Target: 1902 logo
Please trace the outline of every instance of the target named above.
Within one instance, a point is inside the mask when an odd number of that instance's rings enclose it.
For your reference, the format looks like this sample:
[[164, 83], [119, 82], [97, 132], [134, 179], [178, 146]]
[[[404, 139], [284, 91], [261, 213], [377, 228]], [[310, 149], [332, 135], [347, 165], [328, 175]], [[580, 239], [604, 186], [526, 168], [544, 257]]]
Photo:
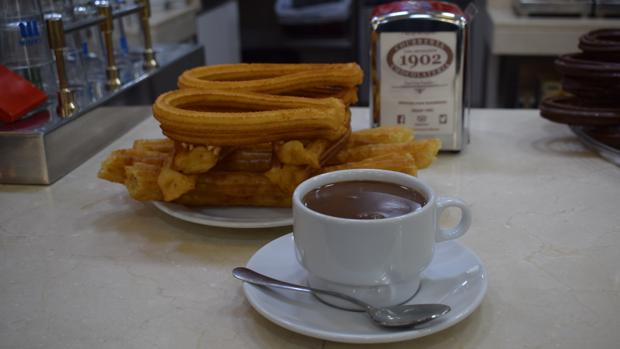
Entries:
[[429, 78], [444, 72], [452, 63], [454, 59], [454, 54], [451, 48], [443, 42], [435, 39], [422, 37], [408, 39], [397, 44], [390, 49], [387, 54], [387, 64], [393, 71], [400, 75], [412, 78]]

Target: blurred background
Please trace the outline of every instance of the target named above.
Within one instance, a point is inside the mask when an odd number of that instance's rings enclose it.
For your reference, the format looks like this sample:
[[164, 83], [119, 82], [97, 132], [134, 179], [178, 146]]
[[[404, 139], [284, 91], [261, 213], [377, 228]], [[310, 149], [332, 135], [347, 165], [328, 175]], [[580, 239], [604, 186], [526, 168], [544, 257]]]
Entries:
[[[369, 60], [369, 19], [373, 7], [390, 0], [151, 0], [149, 22], [153, 45], [163, 51], [165, 45], [182, 43], [202, 45], [206, 64], [249, 62], [358, 62], [367, 72]], [[558, 55], [577, 51], [578, 38], [585, 33], [598, 28], [620, 28], [620, 0], [447, 0], [468, 9], [473, 17], [470, 27], [469, 64], [472, 107], [536, 108], [545, 97], [562, 93], [558, 76], [552, 63]], [[131, 60], [144, 44], [140, 16], [128, 15], [114, 19], [115, 54], [126, 82], [141, 75], [137, 59]], [[101, 60], [102, 43], [91, 42], [97, 37], [95, 28], [80, 30], [69, 36], [67, 46], [77, 54], [84, 52], [81, 63], [69, 57], [69, 76], [75, 83], [101, 73], [87, 63], [90, 58], [97, 57]], [[96, 0], [3, 0], [2, 17], [11, 17], [16, 4], [39, 4], [44, 14], [64, 13], [64, 23], [77, 23], [90, 16]], [[141, 0], [111, 0], [110, 5], [121, 12]], [[360, 89], [360, 105], [368, 105], [368, 79]], [[0, 52], [4, 65], [9, 52], [14, 52], [10, 42]], [[136, 69], [125, 67], [132, 62], [137, 65]]]
[[[471, 26], [470, 64], [472, 96], [471, 103], [473, 107], [536, 108], [545, 97], [561, 93], [559, 78], [553, 67], [553, 60], [560, 54], [577, 51], [578, 37], [596, 28], [620, 27], [620, 1], [532, 0], [476, 0], [472, 1], [452, 1], [464, 8], [473, 2], [477, 10]], [[196, 38], [204, 47], [207, 64], [238, 62], [334, 62], [357, 61], [368, 71], [369, 19], [373, 6], [390, 1], [367, 0], [204, 0], [191, 6], [196, 6]], [[360, 88], [360, 104], [368, 105], [368, 83]]]

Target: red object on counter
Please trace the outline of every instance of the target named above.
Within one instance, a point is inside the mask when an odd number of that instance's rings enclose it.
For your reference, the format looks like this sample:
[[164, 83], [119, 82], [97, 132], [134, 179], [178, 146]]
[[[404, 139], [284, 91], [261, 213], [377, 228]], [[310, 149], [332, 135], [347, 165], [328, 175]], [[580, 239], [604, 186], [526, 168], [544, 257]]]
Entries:
[[20, 118], [38, 106], [45, 102], [47, 95], [30, 82], [2, 65], [0, 65], [0, 121], [5, 122], [12, 122]]

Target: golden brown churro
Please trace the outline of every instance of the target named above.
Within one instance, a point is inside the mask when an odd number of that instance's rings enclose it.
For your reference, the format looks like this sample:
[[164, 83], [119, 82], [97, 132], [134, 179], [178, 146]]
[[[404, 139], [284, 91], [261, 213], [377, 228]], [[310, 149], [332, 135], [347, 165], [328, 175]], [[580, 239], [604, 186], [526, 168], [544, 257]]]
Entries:
[[414, 157], [408, 153], [389, 153], [378, 156], [361, 160], [356, 162], [349, 162], [338, 165], [330, 166], [323, 168], [323, 173], [349, 169], [361, 169], [365, 168], [374, 169], [379, 169], [395, 171], [409, 174], [414, 176], [417, 175], [417, 169]]
[[277, 144], [274, 150], [279, 161], [284, 164], [297, 165], [307, 165], [314, 169], [318, 169], [329, 161], [344, 148], [350, 135], [349, 131], [339, 139], [333, 142], [321, 139], [308, 142], [304, 142], [297, 140], [289, 141], [283, 144]]
[[347, 105], [357, 102], [357, 95], [355, 86], [361, 83], [363, 79], [363, 73], [360, 67], [354, 63], [344, 63], [342, 64], [229, 64], [198, 67], [186, 71], [178, 78], [178, 86], [182, 89], [190, 88], [208, 90], [221, 90], [250, 91], [268, 94], [319, 98], [328, 97], [338, 97]]
[[177, 170], [185, 174], [197, 174], [206, 172], [216, 165], [219, 159], [222, 150], [221, 147], [207, 146], [178, 146], [174, 154], [173, 166], [175, 170]]
[[339, 163], [356, 162], [386, 154], [409, 154], [415, 159], [416, 167], [420, 169], [426, 168], [431, 164], [439, 150], [441, 143], [439, 139], [425, 139], [421, 140], [414, 140], [406, 142], [375, 144], [368, 144], [355, 147], [350, 147], [343, 150], [332, 160], [332, 163]]
[[399, 143], [413, 140], [414, 136], [414, 131], [410, 128], [402, 126], [382, 126], [382, 127], [366, 129], [357, 131], [352, 134], [347, 145], [347, 148], [368, 144], [378, 144]]
[[232, 172], [236, 171], [243, 172], [259, 172], [261, 173], [269, 170], [272, 166], [273, 156], [272, 147], [270, 143], [268, 148], [258, 147], [237, 149], [226, 156], [219, 161], [213, 170]]
[[175, 202], [191, 206], [257, 206], [290, 207], [291, 201], [291, 196], [283, 192], [267, 178], [263, 175], [258, 173], [232, 172], [222, 172], [214, 171], [198, 176], [195, 189], [180, 197]]
[[[161, 128], [168, 138], [181, 142], [217, 146], [236, 146], [297, 139], [320, 139], [335, 140], [343, 136], [349, 128], [346, 108], [342, 102], [336, 98], [316, 99], [299, 97], [275, 96], [244, 92], [222, 91], [177, 90], [160, 95], [153, 106], [154, 117], [161, 123]], [[221, 111], [227, 106], [234, 106], [236, 111]]]
[[124, 183], [126, 177], [125, 170], [126, 166], [130, 166], [137, 162], [155, 165], [159, 167], [170, 158], [170, 154], [147, 150], [135, 149], [120, 149], [112, 152], [104, 161], [98, 174], [98, 177], [114, 182], [120, 183]]
[[161, 170], [161, 166], [138, 162], [130, 166], [127, 166], [124, 171], [126, 175], [124, 183], [131, 197], [139, 201], [159, 201], [164, 199], [163, 194], [157, 182]]

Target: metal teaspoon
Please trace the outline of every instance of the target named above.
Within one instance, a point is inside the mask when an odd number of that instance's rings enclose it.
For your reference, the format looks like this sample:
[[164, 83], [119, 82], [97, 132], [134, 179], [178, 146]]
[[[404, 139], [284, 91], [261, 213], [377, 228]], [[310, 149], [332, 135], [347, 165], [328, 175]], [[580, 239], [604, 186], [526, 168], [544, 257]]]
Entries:
[[376, 308], [366, 303], [352, 297], [337, 292], [312, 288], [277, 280], [244, 267], [238, 267], [233, 269], [233, 276], [238, 279], [254, 284], [264, 286], [280, 288], [302, 292], [323, 294], [343, 299], [362, 307], [375, 322], [382, 326], [389, 327], [408, 327], [422, 324], [437, 318], [448, 313], [451, 309], [448, 305], [440, 304], [425, 304], [399, 305], [382, 308]]

